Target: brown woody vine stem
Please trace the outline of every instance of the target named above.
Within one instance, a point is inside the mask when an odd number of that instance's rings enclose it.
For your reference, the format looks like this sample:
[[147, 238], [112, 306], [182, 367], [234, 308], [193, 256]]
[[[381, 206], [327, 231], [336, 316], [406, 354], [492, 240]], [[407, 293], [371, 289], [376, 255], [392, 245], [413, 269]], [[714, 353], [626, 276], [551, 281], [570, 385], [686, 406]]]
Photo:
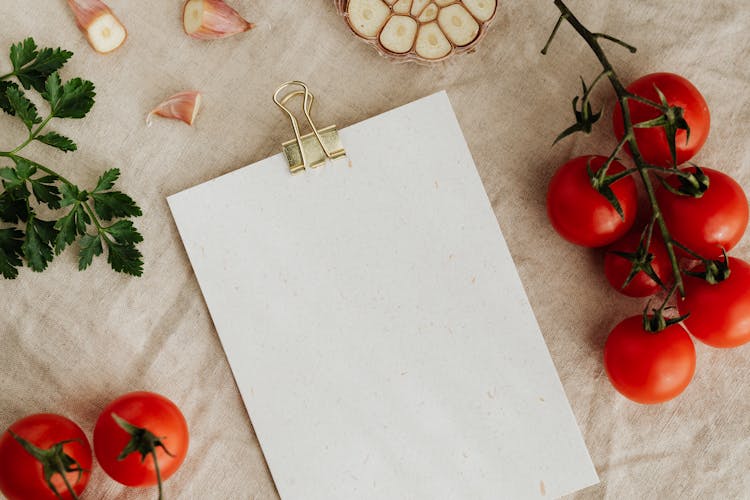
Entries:
[[663, 111], [664, 106], [658, 103], [639, 98], [628, 92], [617, 76], [615, 71], [599, 43], [599, 39], [605, 39], [621, 45], [634, 53], [635, 48], [613, 37], [591, 32], [575, 17], [562, 0], [554, 0], [555, 6], [560, 10], [561, 14], [549, 39], [542, 52], [544, 54], [562, 22], [567, 21], [587, 43], [598, 59], [617, 96], [618, 103], [621, 108], [625, 135], [636, 168], [641, 178], [653, 211], [653, 215], [664, 241], [674, 275], [676, 289], [684, 298], [684, 286], [674, 246], [674, 242], [664, 220], [656, 198], [654, 186], [647, 172], [654, 167], [648, 164], [641, 155], [634, 133], [635, 128], [632, 121], [628, 104], [628, 100], [636, 100], [653, 106]]

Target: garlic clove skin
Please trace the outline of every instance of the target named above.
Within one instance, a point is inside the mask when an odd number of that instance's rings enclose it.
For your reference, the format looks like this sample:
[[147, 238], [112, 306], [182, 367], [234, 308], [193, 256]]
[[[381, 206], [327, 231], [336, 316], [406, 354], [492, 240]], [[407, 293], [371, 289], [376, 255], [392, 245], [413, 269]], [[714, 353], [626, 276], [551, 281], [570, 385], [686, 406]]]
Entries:
[[221, 0], [187, 0], [183, 9], [183, 25], [185, 33], [197, 39], [208, 40], [224, 38], [238, 34], [252, 29], [254, 25], [245, 20], [238, 12]]
[[66, 0], [75, 17], [78, 28], [85, 34], [89, 43], [94, 50], [100, 53], [105, 54], [112, 52], [123, 44], [127, 37], [127, 30], [106, 4], [99, 0]]
[[192, 126], [199, 110], [203, 96], [197, 91], [184, 91], [173, 95], [162, 102], [148, 114], [146, 120], [147, 126], [151, 126], [154, 115], [172, 119], [180, 120], [189, 125]]

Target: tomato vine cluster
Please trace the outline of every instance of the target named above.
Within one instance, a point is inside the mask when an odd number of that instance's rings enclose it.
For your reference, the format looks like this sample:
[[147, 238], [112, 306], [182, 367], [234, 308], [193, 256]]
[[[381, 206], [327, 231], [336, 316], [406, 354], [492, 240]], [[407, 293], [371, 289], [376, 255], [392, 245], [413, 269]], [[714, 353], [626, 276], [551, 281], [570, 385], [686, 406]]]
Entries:
[[[604, 366], [611, 383], [623, 395], [639, 403], [661, 403], [677, 396], [689, 385], [696, 367], [696, 355], [691, 336], [713, 347], [735, 347], [750, 342], [750, 263], [727, 255], [744, 235], [748, 224], [748, 200], [741, 186], [725, 172], [689, 163], [705, 143], [709, 133], [710, 115], [705, 99], [690, 81], [673, 73], [656, 73], [647, 75], [624, 87], [599, 43], [603, 39], [619, 44], [635, 53], [635, 48], [609, 35], [588, 31], [561, 0], [554, 1], [561, 14], [543, 54], [563, 21], [567, 21], [591, 47], [604, 69], [589, 87], [583, 83], [583, 95], [572, 100], [576, 122], [559, 136], [557, 141], [574, 132], [589, 132], [602, 113], [594, 113], [589, 98], [592, 88], [600, 81], [608, 78], [616, 94], [612, 131], [619, 143], [609, 156], [580, 156], [559, 167], [550, 182], [547, 195], [547, 213], [554, 229], [570, 242], [589, 248], [606, 247], [603, 272], [615, 290], [632, 297], [650, 297], [661, 293], [665, 297], [659, 307], [647, 305], [642, 317], [636, 316], [623, 320], [610, 332], [604, 348]], [[646, 207], [639, 207], [639, 188], [645, 190]], [[627, 162], [618, 158], [624, 150], [631, 159]]]
[[[148, 392], [132, 392], [119, 397], [107, 405], [98, 418], [93, 433], [94, 449], [97, 460], [106, 473], [121, 484], [140, 487], [158, 485], [160, 500], [163, 496], [162, 481], [168, 478], [180, 467], [187, 453], [189, 440], [187, 424], [182, 414], [175, 404], [163, 396]], [[65, 417], [53, 414], [34, 414], [21, 419], [11, 425], [0, 437], [0, 492], [10, 500], [52, 500], [56, 499], [75, 500], [82, 494], [90, 478], [93, 460], [91, 447], [85, 434], [77, 424]]]

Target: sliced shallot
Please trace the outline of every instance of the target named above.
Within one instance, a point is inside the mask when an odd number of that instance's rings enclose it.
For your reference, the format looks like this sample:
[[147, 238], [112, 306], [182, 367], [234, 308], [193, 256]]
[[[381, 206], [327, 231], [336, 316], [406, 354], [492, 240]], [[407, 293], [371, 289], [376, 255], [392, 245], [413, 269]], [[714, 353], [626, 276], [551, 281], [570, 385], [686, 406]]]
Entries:
[[153, 115], [159, 116], [172, 119], [177, 119], [182, 121], [189, 125], [192, 125], [199, 110], [202, 98], [200, 93], [196, 91], [183, 91], [171, 96], [161, 103], [148, 114], [146, 120], [147, 126], [151, 126]]
[[127, 37], [127, 31], [124, 26], [104, 2], [100, 0], [66, 0], [73, 13], [78, 27], [86, 36], [90, 45], [98, 52], [105, 54], [115, 50], [123, 44]]
[[183, 24], [185, 32], [192, 37], [200, 39], [215, 39], [227, 37], [253, 29], [254, 25], [245, 20], [238, 12], [221, 0], [186, 0], [183, 11]]

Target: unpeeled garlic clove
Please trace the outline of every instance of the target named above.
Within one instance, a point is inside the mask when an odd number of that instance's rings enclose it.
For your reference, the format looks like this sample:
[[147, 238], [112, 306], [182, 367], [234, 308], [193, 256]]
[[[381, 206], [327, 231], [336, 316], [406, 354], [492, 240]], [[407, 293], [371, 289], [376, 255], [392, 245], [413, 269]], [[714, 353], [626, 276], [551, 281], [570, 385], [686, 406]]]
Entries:
[[161, 103], [148, 114], [146, 120], [147, 126], [151, 126], [153, 114], [159, 116], [172, 119], [177, 119], [182, 121], [189, 125], [192, 125], [199, 110], [202, 98], [201, 94], [196, 91], [183, 91], [171, 96]]
[[98, 52], [105, 54], [115, 50], [123, 44], [127, 37], [127, 31], [124, 26], [104, 2], [100, 0], [66, 0], [76, 19], [77, 26], [86, 36], [90, 45]]
[[253, 29], [254, 25], [245, 20], [238, 12], [221, 0], [186, 0], [183, 11], [183, 26], [185, 31], [189, 36], [199, 39], [217, 39], [227, 37]]

